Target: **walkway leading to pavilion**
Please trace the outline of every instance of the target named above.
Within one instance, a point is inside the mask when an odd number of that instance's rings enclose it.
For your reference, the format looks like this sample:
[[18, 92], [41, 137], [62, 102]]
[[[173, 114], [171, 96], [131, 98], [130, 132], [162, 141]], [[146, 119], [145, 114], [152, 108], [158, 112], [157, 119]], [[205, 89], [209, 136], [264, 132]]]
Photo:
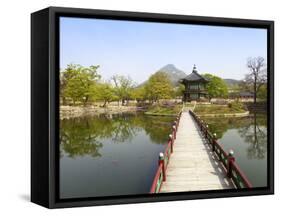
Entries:
[[173, 148], [173, 153], [168, 165], [166, 172], [166, 181], [163, 182], [160, 191], [161, 193], [166, 192], [198, 191], [203, 190], [212, 190], [234, 188], [232, 182], [225, 173], [221, 164], [207, 143], [194, 119], [188, 111], [184, 111], [182, 114]]

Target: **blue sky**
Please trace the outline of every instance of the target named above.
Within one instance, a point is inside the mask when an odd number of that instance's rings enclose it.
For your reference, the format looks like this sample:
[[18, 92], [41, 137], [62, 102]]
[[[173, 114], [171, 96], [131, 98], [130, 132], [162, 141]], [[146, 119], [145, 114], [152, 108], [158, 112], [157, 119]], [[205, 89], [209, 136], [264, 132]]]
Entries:
[[100, 65], [99, 72], [105, 80], [110, 79], [113, 75], [117, 74], [129, 76], [138, 83], [142, 83], [153, 73], [168, 64], [174, 64], [177, 68], [182, 70], [189, 74], [192, 70], [193, 64], [196, 64], [199, 73], [211, 73], [224, 78], [243, 79], [248, 70], [246, 67], [247, 58], [259, 56], [266, 58], [267, 46], [267, 35], [265, 29], [222, 27], [176, 24], [106, 20], [79, 18], [66, 18], [60, 18], [60, 68], [64, 69], [68, 63], [76, 63], [85, 66], [96, 65]]

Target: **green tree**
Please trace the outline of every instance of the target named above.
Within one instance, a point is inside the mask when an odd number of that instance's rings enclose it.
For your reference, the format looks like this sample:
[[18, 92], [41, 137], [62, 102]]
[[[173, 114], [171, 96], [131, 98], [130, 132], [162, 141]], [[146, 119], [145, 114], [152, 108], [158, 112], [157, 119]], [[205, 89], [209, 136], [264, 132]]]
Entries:
[[174, 93], [176, 97], [182, 97], [183, 95], [184, 89], [185, 91], [185, 86], [182, 84], [180, 84], [174, 89]]
[[263, 85], [259, 88], [259, 89], [257, 93], [257, 98], [264, 100], [268, 99], [267, 98], [267, 85], [265, 84]]
[[206, 86], [207, 92], [208, 92], [209, 100], [210, 100], [213, 98], [223, 98], [227, 97], [228, 93], [228, 89], [226, 84], [224, 80], [219, 77], [215, 76], [211, 74], [204, 74], [203, 76], [210, 81], [208, 83]]
[[152, 75], [151, 75], [149, 79], [145, 85], [145, 88], [146, 94], [149, 100], [153, 102], [159, 102], [159, 99], [168, 99], [172, 97], [173, 93], [173, 88], [170, 80], [167, 75], [163, 72], [160, 71]]
[[115, 96], [115, 91], [111, 84], [107, 83], [100, 83], [96, 86], [95, 91], [95, 93], [94, 94], [97, 100], [103, 101], [103, 107], [106, 107], [109, 102], [113, 101], [118, 99], [116, 95]]
[[62, 72], [61, 73], [61, 96], [65, 101], [65, 98], [70, 98], [75, 105], [77, 101], [83, 102], [85, 106], [88, 101], [92, 93], [92, 88], [97, 82], [100, 78], [100, 75], [98, 75], [97, 70], [100, 66], [91, 66], [87, 68], [77, 64], [69, 64], [66, 69]]
[[140, 86], [142, 87], [139, 87], [132, 89], [131, 94], [131, 98], [137, 101], [138, 103], [145, 100], [146, 98], [145, 86]]
[[[122, 106], [124, 106], [126, 101], [128, 103], [129, 98], [130, 100], [130, 93], [134, 86], [132, 79], [129, 77], [122, 76], [118, 75], [116, 75], [112, 77], [113, 83], [114, 81], [116, 95], [118, 96], [119, 100], [123, 101], [122, 102]], [[118, 102], [119, 104], [119, 101]]]
[[85, 67], [83, 72], [85, 89], [84, 103], [87, 103], [89, 99], [92, 95], [92, 88], [96, 86], [97, 85], [97, 81], [100, 80], [101, 76], [97, 73], [97, 69], [99, 68], [99, 65], [96, 66], [92, 65], [90, 67], [86, 68]]
[[81, 85], [81, 72], [83, 68], [81, 65], [75, 64], [69, 64], [65, 70], [65, 71], [62, 72], [62, 79], [64, 84], [63, 95], [65, 98], [69, 98], [72, 100], [73, 104], [76, 104], [76, 101], [82, 100], [85, 91], [83, 85]]

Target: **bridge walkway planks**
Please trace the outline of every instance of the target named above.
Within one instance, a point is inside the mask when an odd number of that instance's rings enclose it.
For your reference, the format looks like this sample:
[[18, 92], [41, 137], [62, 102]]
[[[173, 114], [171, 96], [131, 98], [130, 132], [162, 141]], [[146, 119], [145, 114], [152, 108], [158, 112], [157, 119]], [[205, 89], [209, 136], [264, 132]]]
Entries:
[[197, 191], [204, 190], [213, 190], [235, 188], [229, 178], [227, 178], [222, 166], [207, 144], [196, 123], [188, 111], [182, 112], [182, 114], [177, 133], [177, 136], [174, 145], [174, 151], [170, 159], [166, 172], [166, 181], [162, 185], [160, 193], [170, 192]]

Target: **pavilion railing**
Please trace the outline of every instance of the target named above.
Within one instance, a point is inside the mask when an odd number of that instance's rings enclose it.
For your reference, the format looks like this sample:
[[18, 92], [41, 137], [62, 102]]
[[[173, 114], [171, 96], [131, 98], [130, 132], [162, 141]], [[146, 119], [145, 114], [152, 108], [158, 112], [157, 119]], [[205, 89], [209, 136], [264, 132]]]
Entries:
[[252, 184], [251, 183], [235, 161], [235, 157], [232, 155], [234, 154], [232, 150], [230, 150], [228, 154], [218, 142], [216, 138], [216, 134], [212, 134], [209, 130], [208, 128], [208, 124], [207, 124], [202, 120], [196, 114], [190, 110], [189, 112], [194, 119], [195, 121], [198, 125], [202, 134], [211, 146], [212, 151], [216, 154], [223, 166], [226, 172], [228, 177], [231, 178], [236, 188], [251, 188]]
[[176, 138], [176, 135], [178, 128], [182, 112], [181, 110], [176, 118], [176, 121], [173, 122], [172, 131], [173, 132], [169, 135], [168, 142], [168, 143], [163, 154], [162, 152], [159, 153], [158, 166], [158, 167], [155, 175], [153, 181], [150, 191], [150, 193], [159, 193], [163, 182], [166, 181], [166, 171], [170, 158], [170, 157], [173, 152], [173, 148], [174, 142]]

